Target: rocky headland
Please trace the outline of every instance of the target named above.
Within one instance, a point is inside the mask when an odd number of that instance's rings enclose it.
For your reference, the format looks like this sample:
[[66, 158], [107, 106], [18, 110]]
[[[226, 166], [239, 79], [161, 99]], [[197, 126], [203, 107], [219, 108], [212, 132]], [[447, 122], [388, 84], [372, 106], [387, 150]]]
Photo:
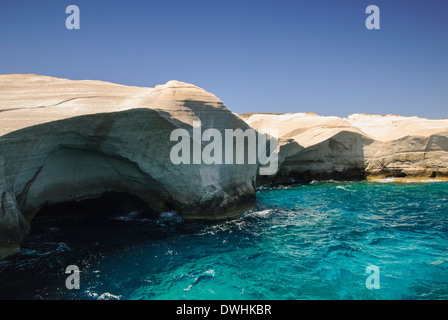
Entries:
[[97, 81], [75, 81], [36, 75], [0, 75], [0, 256], [18, 250], [20, 241], [29, 230], [31, 219], [41, 208], [53, 204], [96, 198], [109, 193], [131, 194], [142, 200], [150, 210], [156, 214], [173, 210], [186, 219], [219, 219], [236, 216], [255, 207], [255, 180], [258, 164], [225, 165], [187, 164], [174, 165], [170, 160], [170, 152], [174, 142], [170, 141], [170, 135], [176, 128], [182, 128], [191, 133], [193, 120], [200, 120], [203, 128], [214, 128], [220, 130], [235, 128], [245, 130], [250, 127], [238, 116], [232, 113], [217, 97], [194, 85], [173, 81], [151, 88], [132, 87]]
[[448, 121], [390, 115], [383, 116], [379, 115], [354, 114], [344, 118], [319, 116], [313, 113], [297, 113], [295, 114], [250, 114], [242, 116], [249, 125], [258, 130], [265, 128], [276, 129], [280, 147], [279, 156], [279, 169], [276, 175], [267, 177], [259, 177], [259, 183], [297, 181], [308, 182], [314, 180], [347, 180], [356, 179], [374, 181], [389, 179], [397, 181], [414, 181], [430, 179], [448, 180]]
[[[320, 116], [310, 113], [284, 114], [234, 114], [216, 96], [194, 85], [175, 81], [151, 88], [133, 87], [98, 81], [76, 81], [37, 75], [0, 75], [0, 257], [19, 251], [21, 239], [29, 232], [31, 220], [41, 209], [51, 205], [98, 198], [109, 194], [123, 194], [135, 196], [144, 204], [147, 210], [157, 215], [167, 211], [175, 211], [185, 219], [220, 219], [234, 217], [256, 207], [255, 188], [258, 184], [321, 180], [381, 179], [416, 180], [427, 179], [448, 180], [448, 120], [431, 120], [414, 117], [386, 116], [354, 114], [346, 118]], [[270, 176], [257, 175], [260, 164], [172, 164], [170, 153], [174, 143], [169, 136], [177, 128], [192, 133], [194, 121], [200, 121], [203, 129], [212, 128], [222, 132], [227, 129], [276, 130], [279, 147], [277, 173]], [[194, 134], [185, 138], [204, 147], [204, 141], [194, 141]]]

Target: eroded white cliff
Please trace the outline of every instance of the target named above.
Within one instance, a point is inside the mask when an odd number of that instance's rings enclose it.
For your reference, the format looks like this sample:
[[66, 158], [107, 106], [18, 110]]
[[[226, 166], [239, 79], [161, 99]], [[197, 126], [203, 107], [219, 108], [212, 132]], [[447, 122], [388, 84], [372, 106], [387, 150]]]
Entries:
[[448, 120], [432, 120], [415, 117], [388, 116], [357, 114], [351, 115], [347, 118], [317, 116], [313, 113], [298, 113], [296, 114], [258, 114], [242, 115], [246, 122], [258, 131], [267, 128], [277, 129], [280, 146], [279, 160], [281, 164], [278, 174], [274, 177], [260, 179], [263, 182], [273, 181], [282, 182], [292, 178], [307, 181], [315, 179], [354, 179], [352, 178], [375, 180], [389, 178], [413, 180], [426, 179], [448, 179]]
[[191, 133], [193, 120], [200, 120], [204, 128], [211, 127], [221, 130], [228, 128], [248, 128], [247, 124], [228, 110], [218, 98], [202, 89], [190, 84], [174, 81], [152, 88], [129, 87], [96, 81], [74, 81], [34, 75], [1, 75], [0, 80], [0, 153], [3, 173], [0, 188], [1, 201], [0, 222], [0, 246], [6, 251], [18, 247], [20, 240], [29, 228], [29, 222], [39, 209], [50, 204], [93, 198], [112, 192], [121, 192], [136, 196], [145, 202], [151, 210], [157, 213], [174, 209], [186, 219], [217, 219], [236, 216], [255, 207], [254, 187], [257, 165], [174, 165], [170, 160], [170, 151], [175, 142], [170, 141], [170, 133], [177, 128], [184, 128]]

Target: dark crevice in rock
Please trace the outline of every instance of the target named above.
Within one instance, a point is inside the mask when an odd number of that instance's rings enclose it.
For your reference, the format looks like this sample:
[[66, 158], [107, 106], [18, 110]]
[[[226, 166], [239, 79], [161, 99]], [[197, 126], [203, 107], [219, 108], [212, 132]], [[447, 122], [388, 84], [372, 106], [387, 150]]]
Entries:
[[309, 183], [313, 181], [325, 181], [329, 180], [342, 181], [361, 181], [366, 179], [366, 173], [364, 168], [352, 168], [348, 170], [327, 172], [312, 171], [308, 170], [303, 172], [292, 172], [285, 174], [280, 173], [273, 178], [268, 176], [257, 176], [257, 186], [268, 184], [279, 185], [298, 184], [305, 183], [303, 184]]
[[98, 218], [99, 219], [119, 217], [125, 215], [136, 216], [150, 218], [156, 218], [160, 214], [154, 211], [143, 201], [139, 197], [129, 194], [117, 192], [110, 192], [95, 198], [86, 199], [79, 201], [75, 201], [46, 205], [39, 210], [36, 215], [61, 214], [65, 216], [72, 214], [77, 217], [82, 217], [86, 215], [90, 215], [90, 219]]
[[25, 202], [26, 196], [28, 192], [30, 187], [34, 181], [35, 181], [43, 167], [44, 166], [40, 167], [39, 167], [35, 174], [33, 176], [26, 184], [24, 188], [21, 193], [17, 196], [17, 201], [19, 205], [19, 207], [23, 207], [23, 206]]
[[385, 176], [387, 178], [406, 178], [407, 176], [408, 175], [402, 172], [392, 172], [390, 173], [386, 173]]

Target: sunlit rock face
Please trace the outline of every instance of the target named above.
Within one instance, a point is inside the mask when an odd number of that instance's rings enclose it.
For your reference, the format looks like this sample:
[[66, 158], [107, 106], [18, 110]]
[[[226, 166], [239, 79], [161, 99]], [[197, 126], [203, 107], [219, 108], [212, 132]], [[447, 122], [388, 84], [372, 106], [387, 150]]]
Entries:
[[415, 117], [387, 116], [355, 114], [345, 118], [319, 116], [313, 113], [299, 113], [295, 114], [248, 114], [242, 116], [249, 125], [258, 130], [265, 128], [275, 129], [280, 146], [279, 159], [279, 170], [276, 175], [268, 177], [259, 177], [259, 183], [274, 182], [285, 182], [291, 179], [305, 181], [328, 179], [340, 180], [349, 179], [361, 179], [376, 180], [388, 178], [397, 180], [448, 179], [448, 120], [432, 120]]
[[[387, 179], [416, 180], [427, 179], [448, 180], [448, 120], [431, 120], [414, 117], [386, 116], [355, 114], [345, 118], [319, 116], [313, 113], [235, 115], [216, 96], [194, 85], [175, 81], [151, 88], [133, 87], [98, 81], [76, 81], [36, 75], [0, 75], [0, 257], [18, 250], [22, 238], [28, 233], [33, 216], [43, 208], [90, 199], [113, 199], [113, 195], [129, 195], [126, 201], [116, 201], [132, 208], [144, 206], [153, 215], [175, 211], [185, 219], [219, 219], [233, 217], [255, 208], [255, 184], [295, 181], [364, 179], [373, 180]], [[223, 136], [226, 129], [254, 129], [258, 132], [271, 132], [279, 141], [278, 166], [275, 175], [258, 175], [259, 163], [208, 164], [194, 161], [194, 145], [203, 151], [208, 143], [203, 137], [195, 138], [193, 124], [200, 123], [202, 132], [208, 129], [217, 129]], [[173, 164], [171, 153], [178, 141], [171, 139], [172, 132], [183, 128], [184, 135], [192, 148], [188, 163]]]
[[[0, 246], [3, 256], [18, 249], [21, 238], [28, 232], [31, 219], [40, 208], [53, 204], [95, 198], [110, 193], [123, 193], [135, 196], [142, 200], [154, 214], [174, 210], [185, 219], [219, 219], [236, 216], [255, 207], [255, 195], [254, 188], [258, 164], [219, 164], [215, 165], [197, 164], [173, 164], [169, 153], [176, 142], [170, 140], [171, 132], [180, 127], [191, 133], [193, 121], [200, 121], [203, 129], [214, 128], [220, 130], [240, 128], [244, 130], [250, 127], [240, 118], [231, 112], [216, 96], [194, 85], [173, 81], [151, 88], [132, 87], [97, 81], [78, 81], [33, 75], [0, 75], [0, 82]], [[193, 140], [192, 133], [188, 139]]]

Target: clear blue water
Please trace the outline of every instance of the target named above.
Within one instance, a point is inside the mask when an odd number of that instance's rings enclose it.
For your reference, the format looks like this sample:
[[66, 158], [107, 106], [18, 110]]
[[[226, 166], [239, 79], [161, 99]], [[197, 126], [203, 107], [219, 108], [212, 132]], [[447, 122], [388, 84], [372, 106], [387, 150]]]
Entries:
[[[233, 220], [211, 223], [185, 222], [174, 216], [156, 219], [148, 219], [133, 215], [86, 221], [84, 217], [54, 216], [36, 216], [31, 234], [24, 240], [22, 252], [0, 262], [0, 298], [49, 299], [96, 299], [106, 297], [124, 299], [448, 299], [448, 182], [405, 184], [356, 182], [338, 183], [328, 182], [314, 184], [258, 189], [257, 194], [258, 210]], [[80, 268], [80, 290], [66, 290], [64, 268], [73, 264]], [[380, 288], [370, 290], [366, 288], [367, 266], [379, 267]]]

